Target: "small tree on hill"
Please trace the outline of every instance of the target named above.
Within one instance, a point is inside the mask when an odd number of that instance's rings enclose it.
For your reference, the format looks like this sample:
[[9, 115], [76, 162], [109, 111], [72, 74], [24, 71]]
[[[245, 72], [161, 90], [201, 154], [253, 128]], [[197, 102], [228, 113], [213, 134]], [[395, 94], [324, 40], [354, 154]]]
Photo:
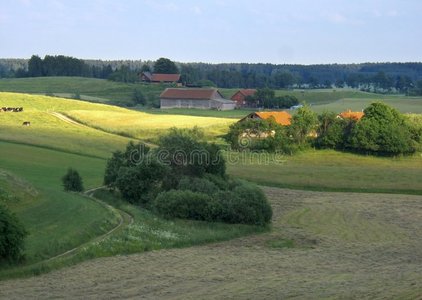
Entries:
[[19, 221], [15, 215], [6, 207], [0, 204], [0, 261], [16, 261], [22, 258], [22, 252], [24, 248], [24, 237], [28, 234], [24, 227]]
[[65, 191], [72, 191], [79, 192], [83, 191], [83, 184], [82, 179], [78, 172], [75, 170], [71, 168], [69, 168], [67, 172], [62, 178], [63, 185]]

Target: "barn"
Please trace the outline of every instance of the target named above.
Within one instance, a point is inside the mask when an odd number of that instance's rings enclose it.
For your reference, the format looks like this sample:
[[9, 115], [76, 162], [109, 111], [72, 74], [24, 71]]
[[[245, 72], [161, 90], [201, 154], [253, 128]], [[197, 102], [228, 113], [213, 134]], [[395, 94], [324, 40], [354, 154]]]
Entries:
[[248, 106], [246, 101], [246, 97], [251, 96], [252, 96], [256, 93], [256, 89], [242, 89], [238, 91], [231, 97], [231, 101], [232, 100], [236, 102], [236, 107], [244, 107]]
[[180, 74], [165, 74], [157, 73], [143, 72], [138, 76], [140, 76], [140, 80], [143, 82], [156, 83], [178, 83], [180, 80]]
[[235, 108], [235, 102], [224, 98], [218, 90], [214, 88], [167, 88], [161, 93], [160, 98], [160, 105], [162, 109], [175, 108], [189, 108], [208, 109], [227, 110], [231, 110]]

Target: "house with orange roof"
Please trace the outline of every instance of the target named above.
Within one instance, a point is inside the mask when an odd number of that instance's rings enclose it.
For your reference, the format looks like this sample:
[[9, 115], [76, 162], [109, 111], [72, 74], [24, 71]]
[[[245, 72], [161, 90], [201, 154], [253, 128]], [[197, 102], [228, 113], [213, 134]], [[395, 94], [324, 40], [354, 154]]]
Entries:
[[341, 113], [337, 116], [338, 118], [347, 119], [351, 119], [357, 121], [359, 121], [364, 115], [364, 113], [362, 112], [354, 112], [349, 109], [350, 110], [345, 111]]
[[249, 96], [253, 96], [256, 92], [258, 90], [254, 89], [242, 89], [238, 91], [230, 98], [231, 100], [236, 102], [236, 107], [243, 107], [247, 106], [246, 98]]
[[264, 111], [266, 112], [254, 112], [248, 115], [239, 121], [240, 122], [251, 119], [258, 119], [267, 120], [271, 118], [273, 118], [275, 122], [281, 125], [286, 126], [291, 124], [291, 115], [288, 113], [284, 111], [268, 111], [270, 112]]

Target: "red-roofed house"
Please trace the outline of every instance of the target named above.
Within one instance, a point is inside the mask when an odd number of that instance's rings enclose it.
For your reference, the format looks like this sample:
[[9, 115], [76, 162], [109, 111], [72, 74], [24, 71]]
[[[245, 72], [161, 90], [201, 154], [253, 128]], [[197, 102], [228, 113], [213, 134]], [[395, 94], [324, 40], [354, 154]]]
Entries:
[[256, 89], [242, 89], [238, 91], [231, 97], [231, 101], [232, 100], [236, 102], [236, 107], [243, 107], [247, 106], [246, 97], [251, 96], [252, 96], [256, 93]]
[[338, 118], [347, 119], [352, 119], [358, 121], [364, 116], [364, 113], [362, 112], [354, 112], [349, 109], [348, 111], [345, 111], [341, 113], [337, 116]]
[[158, 73], [142, 72], [140, 76], [141, 81], [153, 83], [178, 83], [180, 80], [180, 74], [162, 74]]
[[235, 108], [235, 102], [230, 100], [225, 99], [222, 95], [217, 89], [213, 88], [167, 88], [161, 93], [160, 98], [160, 105], [162, 109], [171, 108], [190, 108], [209, 109], [226, 110], [230, 110]]
[[291, 123], [291, 115], [288, 113], [284, 111], [274, 111], [270, 112], [254, 112], [248, 115], [239, 121], [239, 122], [250, 119], [259, 119], [266, 120], [272, 118], [279, 124], [282, 125], [290, 125]]

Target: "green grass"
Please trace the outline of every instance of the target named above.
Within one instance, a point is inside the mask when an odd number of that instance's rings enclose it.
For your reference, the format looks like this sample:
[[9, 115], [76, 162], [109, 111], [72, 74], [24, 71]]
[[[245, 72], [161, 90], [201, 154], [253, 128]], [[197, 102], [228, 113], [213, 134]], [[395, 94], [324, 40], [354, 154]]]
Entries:
[[172, 127], [185, 128], [191, 128], [195, 126], [202, 128], [207, 137], [214, 138], [227, 132], [228, 128], [235, 120], [227, 118], [209, 117], [201, 117], [195, 116], [147, 114], [147, 113], [131, 111], [127, 110], [123, 111], [108, 111], [74, 110], [66, 111], [66, 115], [76, 121], [104, 131], [134, 138], [154, 141], [158, 135]]
[[[321, 89], [299, 90], [289, 90], [283, 89], [281, 90], [275, 90], [275, 95], [278, 96], [290, 95], [295, 96], [301, 103], [305, 102], [312, 105], [321, 104], [327, 104], [345, 98], [353, 98], [355, 99], [362, 98], [383, 99], [395, 96], [393, 96], [364, 92], [352, 89]], [[240, 89], [220, 89], [220, 91], [226, 98], [230, 99], [231, 96], [236, 93]]]
[[222, 111], [206, 109], [189, 109], [185, 108], [163, 109], [164, 110], [158, 109], [149, 109], [143, 108], [138, 110], [149, 114], [160, 115], [175, 115], [196, 116], [203, 117], [224, 118], [228, 118], [239, 119], [244, 117], [254, 111], [253, 109], [239, 109]]
[[408, 157], [401, 157], [395, 158], [367, 156], [328, 150], [310, 150], [290, 156], [279, 155], [275, 156], [265, 153], [251, 155], [246, 153], [226, 152], [228, 160], [228, 172], [232, 175], [265, 185], [299, 189], [338, 191], [403, 193], [422, 194], [422, 155], [418, 154]]
[[163, 91], [165, 87], [158, 85], [148, 85], [139, 83], [135, 84], [109, 81], [109, 80], [78, 77], [37, 77], [33, 78], [0, 79], [0, 91], [36, 94], [55, 94], [66, 97], [72, 97], [76, 93], [80, 94], [81, 99], [89, 101], [123, 105], [130, 103], [135, 89], [141, 89], [145, 96], [148, 98], [158, 99], [159, 94]]
[[121, 199], [117, 194], [104, 190], [97, 190], [94, 196], [130, 214], [134, 220], [132, 224], [117, 234], [113, 235], [102, 241], [83, 248], [79, 255], [92, 257], [107, 256], [119, 254], [125, 254], [169, 248], [176, 248], [226, 240], [254, 233], [267, 231], [270, 228], [255, 226], [206, 222], [176, 219], [174, 220], [167, 220], [159, 217], [145, 209], [129, 204]]
[[[64, 122], [50, 113], [55, 112], [67, 111], [73, 109], [112, 111], [126, 111], [125, 109], [101, 104], [94, 104], [81, 101], [71, 100], [44, 96], [9, 93], [0, 93], [0, 106], [23, 107], [24, 111], [19, 113], [7, 112], [0, 112], [0, 140], [10, 141], [12, 142], [33, 145], [75, 153], [105, 158], [109, 156], [112, 151], [123, 148], [130, 139], [106, 133], [90, 128], [76, 125]], [[32, 126], [22, 126], [23, 121], [30, 121]]]
[[[0, 142], [0, 164], [3, 170], [0, 174], [0, 187], [12, 196], [6, 203], [17, 215], [29, 232], [26, 242], [26, 260], [22, 266], [30, 265], [38, 262], [77, 246], [110, 229], [117, 225], [118, 218], [112, 211], [92, 200], [75, 193], [68, 193], [63, 191], [61, 179], [69, 166], [78, 170], [82, 177], [86, 188], [101, 185], [101, 180], [105, 164], [104, 160], [24, 145]], [[3, 269], [0, 273], [0, 277], [4, 276]], [[10, 268], [7, 268], [6, 272], [11, 272]]]
[[391, 96], [386, 98], [361, 98], [357, 99], [349, 98], [342, 99], [328, 104], [320, 105], [315, 105], [311, 107], [315, 112], [320, 113], [324, 111], [324, 110], [337, 112], [338, 113], [350, 109], [353, 111], [361, 111], [367, 107], [373, 102], [380, 101], [385, 103], [397, 109], [403, 113], [422, 113], [422, 98], [418, 97]]

